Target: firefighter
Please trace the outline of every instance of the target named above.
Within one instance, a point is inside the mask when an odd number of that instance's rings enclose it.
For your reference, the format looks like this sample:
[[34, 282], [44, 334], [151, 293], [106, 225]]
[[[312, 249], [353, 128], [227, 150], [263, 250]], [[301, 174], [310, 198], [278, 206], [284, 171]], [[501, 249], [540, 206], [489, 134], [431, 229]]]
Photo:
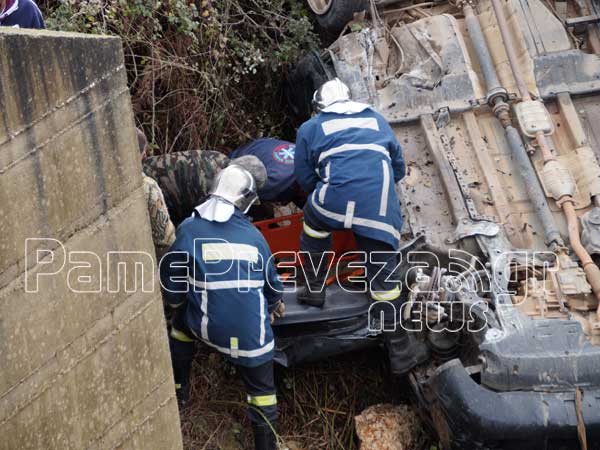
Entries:
[[402, 218], [395, 186], [405, 175], [405, 166], [401, 148], [391, 128], [384, 118], [368, 105], [351, 101], [349, 88], [337, 78], [324, 83], [313, 95], [313, 106], [317, 114], [301, 126], [297, 135], [295, 158], [295, 173], [297, 181], [309, 195], [304, 208], [304, 221], [300, 241], [306, 284], [298, 289], [297, 297], [300, 302], [317, 307], [323, 307], [326, 299], [325, 282], [328, 271], [327, 251], [332, 247], [331, 230], [353, 230], [359, 250], [363, 251], [370, 296], [373, 302], [370, 310], [377, 317], [385, 311], [384, 337], [393, 373], [400, 374], [405, 373], [423, 359], [422, 353], [414, 343], [414, 338], [401, 327], [399, 315], [389, 313], [389, 303], [394, 305], [393, 311], [400, 312], [401, 292], [395, 269], [397, 265]]
[[[349, 88], [337, 78], [322, 85], [314, 94], [313, 105], [318, 114], [302, 125], [298, 131], [296, 147], [295, 170], [296, 178], [306, 192], [310, 193], [304, 209], [304, 221], [301, 239], [301, 250], [310, 256], [311, 264], [305, 264], [308, 285], [299, 292], [299, 299], [304, 303], [315, 306], [323, 306], [325, 299], [324, 281], [327, 269], [326, 261], [319, 265], [324, 252], [331, 248], [331, 230], [350, 229], [354, 232], [359, 248], [384, 268], [381, 275], [370, 280], [370, 294], [373, 300], [394, 300], [401, 296], [398, 282], [384, 281], [395, 269], [396, 253], [399, 247], [400, 231], [402, 223], [399, 200], [394, 186], [405, 174], [405, 166], [401, 149], [392, 130], [383, 117], [367, 105], [351, 101]], [[374, 275], [380, 268], [376, 265], [367, 264], [367, 277]]]
[[349, 87], [336, 78], [325, 83], [313, 95], [313, 106], [317, 114], [301, 126], [297, 134], [294, 170], [298, 182], [309, 195], [304, 208], [304, 221], [300, 242], [306, 283], [298, 290], [297, 297], [299, 301], [312, 306], [322, 307], [325, 303], [325, 282], [328, 266], [325, 252], [331, 248], [331, 230], [353, 230], [359, 250], [364, 252], [370, 297], [373, 301], [370, 312], [378, 318], [384, 316], [383, 337], [388, 353], [392, 373], [402, 375], [427, 358], [427, 353], [411, 334], [402, 327], [400, 321], [401, 291], [396, 271], [402, 223], [400, 204], [394, 185], [405, 176], [405, 167], [401, 149], [392, 130], [384, 118], [368, 105], [351, 101]]
[[238, 368], [246, 387], [248, 399], [248, 415], [252, 423], [256, 450], [274, 450], [276, 446], [276, 426], [278, 414], [273, 372], [274, 337], [270, 322], [283, 313], [282, 288], [266, 241], [245, 215], [257, 198], [257, 182], [249, 171], [233, 163], [221, 171], [216, 177], [209, 199], [196, 208], [193, 214], [179, 226], [175, 242], [161, 265], [161, 278], [167, 303], [175, 309], [170, 336], [170, 344], [177, 396], [181, 404], [185, 404], [189, 395], [189, 378], [194, 348], [194, 341], [198, 340], [219, 351]]

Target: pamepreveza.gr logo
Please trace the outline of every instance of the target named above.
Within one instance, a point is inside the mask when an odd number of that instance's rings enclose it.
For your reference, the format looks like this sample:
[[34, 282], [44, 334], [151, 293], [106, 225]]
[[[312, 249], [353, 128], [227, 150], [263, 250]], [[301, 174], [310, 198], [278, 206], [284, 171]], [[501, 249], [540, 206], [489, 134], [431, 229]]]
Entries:
[[289, 165], [294, 165], [295, 148], [295, 144], [283, 144], [276, 147], [273, 151], [273, 159], [278, 162], [282, 164]]

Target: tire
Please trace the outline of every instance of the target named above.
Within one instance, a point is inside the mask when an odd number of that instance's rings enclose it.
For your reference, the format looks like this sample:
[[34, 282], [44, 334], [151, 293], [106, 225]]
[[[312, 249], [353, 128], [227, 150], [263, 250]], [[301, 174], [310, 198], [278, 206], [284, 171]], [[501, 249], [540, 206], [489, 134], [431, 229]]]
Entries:
[[353, 19], [355, 12], [359, 12], [368, 9], [369, 0], [307, 0], [311, 9], [316, 15], [317, 21], [325, 33], [333, 38], [336, 38], [349, 21]]
[[327, 81], [335, 77], [335, 73], [334, 69], [321, 59], [318, 53], [313, 51], [304, 56], [296, 65], [291, 74], [286, 81], [285, 88], [285, 95], [289, 112], [295, 121], [302, 122], [310, 118], [312, 110], [312, 98], [314, 91]]

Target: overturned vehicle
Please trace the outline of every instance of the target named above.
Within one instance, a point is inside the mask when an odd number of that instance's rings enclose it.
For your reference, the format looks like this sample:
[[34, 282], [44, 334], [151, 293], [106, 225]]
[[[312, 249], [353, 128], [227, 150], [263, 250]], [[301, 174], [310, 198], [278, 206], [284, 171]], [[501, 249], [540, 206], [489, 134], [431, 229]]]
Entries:
[[[346, 2], [313, 0], [308, 2], [322, 23], [341, 34], [327, 50], [304, 57], [291, 79], [289, 97], [292, 110], [299, 116], [309, 114], [312, 90], [326, 79], [337, 76], [350, 86], [354, 99], [373, 105], [390, 122], [403, 148], [409, 172], [398, 187], [405, 217], [403, 260], [406, 301], [401, 318], [416, 329], [410, 344], [419, 347], [419, 364], [408, 375], [418, 405], [445, 448], [498, 448], [509, 449], [600, 448], [600, 268], [600, 133], [600, 5], [589, 1], [495, 0], [414, 3], [399, 1]], [[289, 314], [276, 323], [280, 361], [288, 364], [381, 343], [377, 318], [369, 318], [367, 296], [347, 292], [352, 277], [329, 287], [324, 310], [296, 304], [293, 289], [285, 293]], [[285, 226], [269, 230], [284, 233]]]

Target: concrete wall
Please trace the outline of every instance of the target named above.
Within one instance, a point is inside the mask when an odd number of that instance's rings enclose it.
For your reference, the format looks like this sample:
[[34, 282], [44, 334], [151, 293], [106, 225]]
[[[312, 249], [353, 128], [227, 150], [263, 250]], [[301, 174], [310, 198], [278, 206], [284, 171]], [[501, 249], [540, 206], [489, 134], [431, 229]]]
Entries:
[[[0, 449], [154, 449], [169, 450], [182, 448], [179, 418], [175, 397], [161, 300], [150, 257], [123, 253], [109, 256], [109, 252], [138, 251], [154, 253], [141, 182], [141, 170], [120, 40], [113, 38], [5, 29], [0, 32]], [[115, 282], [120, 262], [130, 264], [118, 287]], [[146, 264], [135, 276], [132, 263], [136, 258]], [[37, 241], [26, 247], [28, 238], [53, 238], [57, 241]], [[92, 268], [77, 267], [73, 261], [87, 261]], [[94, 252], [97, 256], [73, 252]], [[123, 283], [130, 283], [127, 293]], [[130, 288], [137, 281], [137, 289]]]

